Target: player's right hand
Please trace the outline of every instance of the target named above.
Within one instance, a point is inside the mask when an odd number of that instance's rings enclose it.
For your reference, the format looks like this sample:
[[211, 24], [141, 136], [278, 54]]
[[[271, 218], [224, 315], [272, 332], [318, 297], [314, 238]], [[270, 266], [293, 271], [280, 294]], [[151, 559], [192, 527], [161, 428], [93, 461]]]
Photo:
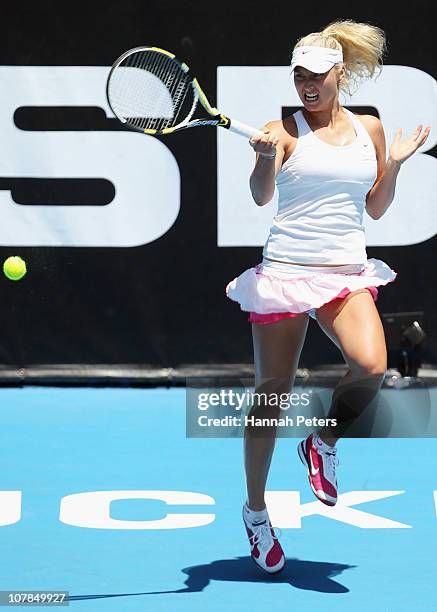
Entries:
[[276, 153], [276, 147], [279, 141], [279, 137], [276, 133], [272, 132], [265, 128], [263, 129], [264, 135], [262, 136], [253, 136], [249, 141], [249, 143], [255, 151], [261, 156], [268, 157], [273, 157]]

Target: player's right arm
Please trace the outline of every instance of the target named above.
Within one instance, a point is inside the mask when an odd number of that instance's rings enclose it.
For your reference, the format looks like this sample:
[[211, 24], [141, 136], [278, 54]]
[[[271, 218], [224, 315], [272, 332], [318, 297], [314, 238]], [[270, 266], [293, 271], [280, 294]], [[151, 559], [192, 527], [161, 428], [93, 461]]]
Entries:
[[253, 198], [255, 202], [258, 206], [262, 206], [270, 202], [274, 194], [276, 176], [281, 168], [285, 152], [280, 136], [281, 126], [281, 121], [273, 121], [268, 123], [260, 130], [264, 132], [264, 136], [255, 136], [250, 139], [250, 144], [256, 153], [256, 161], [254, 169], [250, 177], [250, 187]]

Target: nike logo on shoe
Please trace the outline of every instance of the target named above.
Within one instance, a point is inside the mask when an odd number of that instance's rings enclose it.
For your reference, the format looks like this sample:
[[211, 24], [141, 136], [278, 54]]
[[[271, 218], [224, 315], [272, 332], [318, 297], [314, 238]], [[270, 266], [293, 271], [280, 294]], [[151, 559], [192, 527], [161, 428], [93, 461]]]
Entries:
[[314, 476], [318, 474], [319, 470], [319, 468], [315, 468], [313, 462], [311, 454], [310, 453], [311, 474]]
[[315, 467], [313, 462], [311, 450], [310, 449], [309, 456], [310, 460], [310, 464], [311, 474], [314, 476], [318, 474], [320, 469]]

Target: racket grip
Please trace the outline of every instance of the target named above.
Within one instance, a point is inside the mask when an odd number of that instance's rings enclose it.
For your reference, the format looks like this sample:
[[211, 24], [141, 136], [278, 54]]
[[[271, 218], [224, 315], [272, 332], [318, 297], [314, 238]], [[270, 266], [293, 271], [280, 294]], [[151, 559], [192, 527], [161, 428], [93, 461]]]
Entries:
[[234, 119], [230, 119], [230, 124], [228, 129], [233, 132], [241, 136], [246, 137], [250, 139], [251, 137], [256, 135], [261, 136], [265, 134], [258, 129], [252, 127]]

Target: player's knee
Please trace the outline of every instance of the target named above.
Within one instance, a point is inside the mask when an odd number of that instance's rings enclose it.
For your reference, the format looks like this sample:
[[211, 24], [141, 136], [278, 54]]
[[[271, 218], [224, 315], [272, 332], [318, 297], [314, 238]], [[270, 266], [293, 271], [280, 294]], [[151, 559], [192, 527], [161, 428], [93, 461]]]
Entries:
[[377, 378], [384, 378], [387, 368], [387, 361], [386, 356], [368, 356], [367, 358], [360, 361], [360, 362], [351, 364], [350, 368], [353, 375], [358, 378], [372, 377]]

